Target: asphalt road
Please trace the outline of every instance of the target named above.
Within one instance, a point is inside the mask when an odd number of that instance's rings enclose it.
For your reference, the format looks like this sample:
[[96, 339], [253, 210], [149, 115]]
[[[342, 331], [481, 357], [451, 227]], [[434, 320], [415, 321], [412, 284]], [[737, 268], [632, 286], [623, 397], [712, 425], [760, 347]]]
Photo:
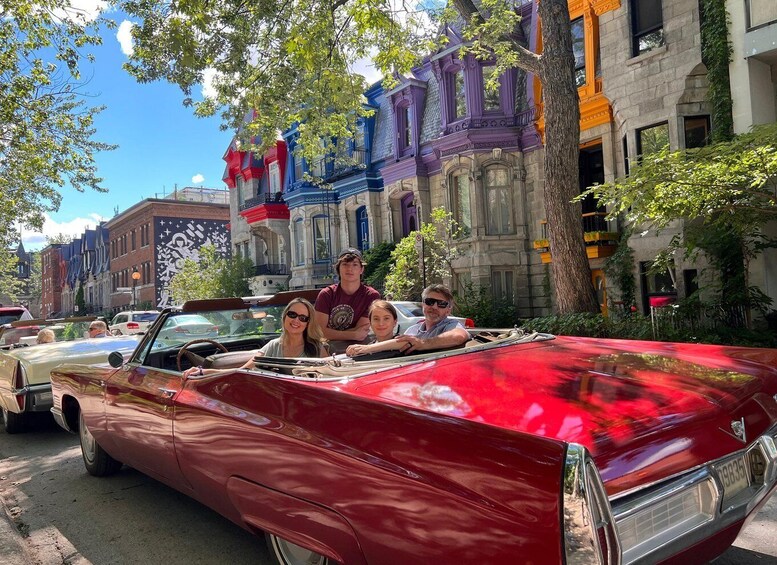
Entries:
[[[119, 565], [143, 563], [195, 564], [266, 565], [269, 560], [264, 540], [252, 535], [191, 499], [125, 466], [115, 477], [93, 478], [84, 471], [77, 437], [60, 430], [51, 420], [42, 420], [28, 433], [12, 436], [0, 431], [0, 498], [16, 527], [25, 537], [24, 542], [34, 565]], [[734, 547], [716, 561], [715, 565], [760, 565], [777, 564], [777, 499], [773, 499], [739, 537]]]

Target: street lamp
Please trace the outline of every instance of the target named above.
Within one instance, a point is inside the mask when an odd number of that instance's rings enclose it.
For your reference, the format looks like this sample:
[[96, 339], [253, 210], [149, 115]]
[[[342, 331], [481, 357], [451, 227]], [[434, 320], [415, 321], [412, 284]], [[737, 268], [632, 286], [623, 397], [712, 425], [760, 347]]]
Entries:
[[132, 292], [132, 301], [133, 303], [131, 308], [133, 311], [136, 307], [136, 286], [141, 277], [141, 273], [133, 266], [133, 272], [131, 273], [131, 277], [133, 281]]

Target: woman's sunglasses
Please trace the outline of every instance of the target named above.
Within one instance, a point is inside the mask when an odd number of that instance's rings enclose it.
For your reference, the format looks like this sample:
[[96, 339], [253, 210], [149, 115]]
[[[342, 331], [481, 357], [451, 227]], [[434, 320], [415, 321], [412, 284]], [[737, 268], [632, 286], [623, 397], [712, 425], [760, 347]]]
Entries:
[[432, 306], [436, 305], [440, 308], [444, 309], [449, 306], [449, 301], [431, 298], [426, 298], [422, 301], [428, 306]]
[[290, 311], [286, 313], [287, 318], [296, 319], [298, 318], [301, 322], [306, 323], [310, 321], [310, 316], [302, 314], [298, 314], [298, 313], [294, 311]]

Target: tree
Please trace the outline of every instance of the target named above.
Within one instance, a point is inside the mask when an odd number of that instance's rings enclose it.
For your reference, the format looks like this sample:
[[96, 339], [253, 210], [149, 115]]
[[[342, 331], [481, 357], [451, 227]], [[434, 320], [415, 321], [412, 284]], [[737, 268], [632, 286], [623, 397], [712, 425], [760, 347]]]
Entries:
[[70, 244], [73, 240], [73, 236], [69, 234], [61, 233], [51, 236], [46, 235], [46, 241], [47, 245], [66, 244]]
[[251, 293], [246, 278], [251, 275], [253, 267], [250, 260], [237, 258], [225, 259], [218, 252], [213, 244], [203, 246], [200, 250], [199, 260], [186, 259], [180, 271], [173, 276], [169, 283], [171, 295], [175, 303], [181, 304], [189, 300], [241, 296], [246, 296]]
[[678, 219], [689, 221], [684, 240], [674, 239], [674, 249], [684, 244], [688, 251], [699, 248], [707, 252], [720, 271], [722, 303], [730, 303], [733, 295], [739, 295], [741, 304], [750, 305], [763, 304], [763, 298], [756, 289], [750, 288], [747, 278], [747, 263], [765, 248], [777, 246], [777, 242], [764, 232], [764, 226], [777, 218], [777, 124], [755, 127], [751, 132], [706, 147], [671, 152], [668, 148], [646, 156], [632, 166], [628, 177], [591, 188], [586, 194], [594, 194], [600, 203], [607, 206], [612, 216], [622, 215], [628, 223], [641, 229], [661, 229]]
[[[391, 259], [394, 264], [393, 268], [385, 279], [385, 294], [393, 300], [419, 300], [424, 286], [435, 283], [443, 283], [445, 278], [450, 277], [452, 272], [451, 264], [460, 254], [455, 242], [462, 236], [461, 229], [450, 213], [441, 208], [434, 208], [431, 214], [431, 222], [423, 224], [420, 230], [411, 233], [400, 241], [391, 253]], [[417, 245], [417, 235], [422, 237], [423, 246]], [[423, 258], [422, 262], [419, 251], [422, 251]]]
[[83, 284], [80, 280], [78, 284], [78, 289], [75, 296], [74, 303], [76, 312], [80, 315], [86, 314], [86, 305]]
[[[429, 26], [422, 25], [431, 12], [397, 12], [390, 3], [349, 0], [271, 0], [257, 4], [238, 0], [174, 3], [163, 0], [123, 0], [123, 9], [143, 22], [132, 30], [136, 48], [127, 68], [141, 83], [165, 79], [180, 86], [185, 94], [184, 103], [195, 107], [197, 115], [211, 115], [221, 110], [225, 126], [240, 131], [244, 147], [257, 138], [271, 144], [278, 131], [299, 123], [301, 154], [309, 160], [336, 153], [336, 141], [350, 138], [357, 118], [367, 113], [363, 106], [364, 79], [352, 71], [355, 60], [372, 55], [377, 66], [387, 77], [384, 86], [396, 84], [396, 74], [405, 74], [419, 61], [418, 54], [428, 52]], [[524, 47], [516, 30], [515, 3], [504, 0], [453, 0], [454, 14], [465, 21], [465, 36], [475, 39], [470, 49], [479, 57], [495, 57], [498, 71], [519, 67], [532, 73], [542, 81], [546, 144], [544, 169], [545, 201], [553, 262], [555, 304], [559, 312], [598, 311], [583, 239], [580, 204], [571, 202], [578, 192], [579, 111], [567, 0], [541, 0], [538, 6], [542, 27], [543, 53], [535, 54]], [[197, 103], [192, 98], [192, 89], [214, 70], [216, 95]], [[254, 116], [250, 124], [244, 124], [246, 115]]]
[[[84, 50], [101, 42], [96, 28], [100, 20], [90, 21], [87, 13], [70, 7], [68, 0], [16, 0], [0, 3], [0, 145], [0, 265], [4, 266], [9, 263], [8, 250], [18, 242], [18, 225], [38, 230], [43, 226], [44, 213], [58, 210], [61, 199], [58, 189], [67, 184], [80, 191], [88, 188], [103, 192], [93, 159], [96, 151], [113, 149], [114, 146], [92, 140], [95, 117], [103, 107], [89, 107], [84, 103], [79, 65], [83, 58], [93, 60]], [[0, 276], [0, 291], [7, 291], [7, 281]]]

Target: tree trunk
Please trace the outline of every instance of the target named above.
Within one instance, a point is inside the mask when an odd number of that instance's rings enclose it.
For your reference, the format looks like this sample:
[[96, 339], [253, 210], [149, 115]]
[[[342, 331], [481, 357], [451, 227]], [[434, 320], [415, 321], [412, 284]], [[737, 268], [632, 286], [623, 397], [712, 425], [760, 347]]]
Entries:
[[567, 0], [540, 0], [538, 9], [542, 28], [543, 48], [541, 59], [541, 76], [545, 119], [544, 198], [548, 227], [556, 310], [560, 314], [600, 311], [593, 285], [583, 237], [581, 204], [571, 202], [579, 193], [579, 103], [574, 78], [574, 63], [572, 54], [571, 33]]

